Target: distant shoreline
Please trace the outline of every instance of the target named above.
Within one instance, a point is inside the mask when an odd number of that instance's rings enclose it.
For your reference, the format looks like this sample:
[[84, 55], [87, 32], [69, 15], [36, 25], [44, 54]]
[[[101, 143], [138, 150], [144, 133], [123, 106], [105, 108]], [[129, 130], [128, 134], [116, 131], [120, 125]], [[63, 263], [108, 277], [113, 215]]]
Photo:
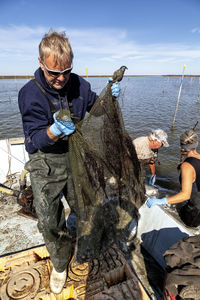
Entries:
[[[0, 75], [0, 79], [33, 79], [34, 77], [35, 76], [29, 75]], [[124, 77], [180, 77], [183, 75], [124, 75]], [[101, 77], [112, 77], [112, 75], [89, 75], [88, 74], [88, 78]], [[184, 75], [184, 77], [200, 77], [200, 75]], [[79, 75], [82, 77], [86, 78], [87, 76], [85, 75]]]

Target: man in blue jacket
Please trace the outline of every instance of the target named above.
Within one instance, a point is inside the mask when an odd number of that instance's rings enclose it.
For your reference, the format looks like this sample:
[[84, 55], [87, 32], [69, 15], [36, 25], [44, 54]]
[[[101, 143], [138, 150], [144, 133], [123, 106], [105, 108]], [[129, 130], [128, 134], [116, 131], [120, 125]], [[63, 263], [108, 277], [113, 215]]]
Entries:
[[[59, 294], [62, 290], [66, 280], [67, 273], [66, 269], [70, 259], [72, 247], [72, 237], [66, 228], [65, 213], [60, 195], [63, 193], [72, 210], [76, 211], [76, 205], [72, 176], [69, 163], [68, 144], [68, 136], [75, 132], [74, 120], [82, 120], [87, 112], [89, 112], [98, 97], [95, 92], [91, 91], [90, 84], [78, 75], [71, 72], [73, 67], [73, 54], [69, 40], [64, 33], [59, 33], [51, 31], [42, 38], [39, 47], [39, 60], [40, 68], [35, 71], [35, 79], [30, 81], [20, 90], [18, 99], [20, 112], [21, 112], [24, 132], [26, 149], [29, 154], [29, 160], [26, 164], [25, 168], [30, 172], [31, 183], [34, 197], [34, 204], [38, 218], [38, 228], [43, 235], [46, 246], [49, 252], [53, 267], [50, 279], [50, 287], [52, 292]], [[111, 88], [113, 96], [118, 97], [119, 93], [119, 83], [114, 83]], [[63, 111], [68, 112], [68, 118], [61, 121], [57, 119], [58, 113]]]

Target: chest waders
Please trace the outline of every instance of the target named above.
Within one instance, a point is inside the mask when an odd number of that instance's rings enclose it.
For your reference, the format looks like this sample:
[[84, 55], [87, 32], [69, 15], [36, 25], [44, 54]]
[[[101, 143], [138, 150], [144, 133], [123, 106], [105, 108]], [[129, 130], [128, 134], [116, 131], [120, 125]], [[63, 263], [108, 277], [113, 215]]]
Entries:
[[[77, 138], [81, 145], [83, 143], [82, 137], [77, 125], [76, 135], [71, 135], [71, 149], [69, 153], [68, 148], [69, 143], [67, 135], [62, 140], [62, 144], [65, 142], [67, 146], [65, 151], [58, 154], [57, 146], [55, 152], [52, 146], [51, 152], [47, 153], [39, 150], [33, 154], [29, 154], [30, 160], [26, 163], [25, 167], [30, 173], [31, 184], [34, 196], [34, 204], [38, 218], [38, 229], [43, 235], [46, 246], [50, 254], [51, 260], [56, 270], [60, 272], [64, 271], [71, 257], [72, 249], [72, 238], [66, 228], [65, 212], [62, 201], [60, 199], [60, 194], [63, 193], [70, 207], [76, 213], [76, 221], [77, 241], [74, 256], [74, 262], [81, 263], [91, 257], [98, 257], [102, 244], [102, 237], [105, 231], [105, 219], [107, 220], [106, 227], [112, 238], [114, 225], [118, 219], [118, 212], [109, 205], [102, 206], [100, 203], [92, 202], [95, 198], [93, 187], [87, 185], [85, 179], [88, 175], [84, 171], [83, 161], [76, 156], [77, 148]], [[77, 189], [81, 188], [81, 195], [84, 189], [85, 193], [91, 196], [91, 203], [86, 203], [76, 196], [74, 185], [73, 176], [76, 178]], [[55, 108], [48, 98], [45, 90], [42, 90], [48, 101], [53, 115]], [[71, 160], [76, 170], [73, 169], [73, 175], [70, 165]], [[107, 239], [105, 243], [108, 244], [113, 239]], [[79, 169], [81, 176], [77, 176], [77, 169]], [[112, 210], [112, 218], [109, 217]], [[74, 164], [74, 159], [78, 163]], [[83, 147], [79, 145], [79, 149]]]
[[[50, 153], [46, 153], [39, 150], [35, 153], [29, 155], [29, 161], [25, 164], [25, 169], [30, 172], [31, 185], [33, 190], [34, 198], [34, 204], [38, 218], [38, 230], [42, 233], [48, 251], [49, 251], [51, 260], [55, 268], [59, 272], [64, 271], [67, 265], [71, 255], [72, 242], [72, 238], [66, 228], [65, 211], [60, 195], [62, 191], [71, 209], [76, 209], [75, 197], [72, 176], [69, 161], [69, 157], [68, 146], [66, 150], [59, 154], [53, 151]], [[52, 114], [55, 112], [55, 108], [45, 92], [38, 82], [35, 81], [48, 100]], [[61, 142], [68, 145], [68, 137], [66, 135]]]

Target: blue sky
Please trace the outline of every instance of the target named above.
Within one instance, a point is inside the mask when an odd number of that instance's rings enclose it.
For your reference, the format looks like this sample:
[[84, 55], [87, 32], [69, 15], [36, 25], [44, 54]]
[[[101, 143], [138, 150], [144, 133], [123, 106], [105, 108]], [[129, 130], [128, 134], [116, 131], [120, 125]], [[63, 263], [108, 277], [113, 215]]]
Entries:
[[84, 76], [88, 68], [88, 75], [108, 75], [122, 65], [126, 65], [128, 69], [125, 74], [140, 75], [182, 74], [183, 66], [186, 65], [185, 74], [200, 75], [200, 0], [126, 0], [122, 1], [104, 0], [31, 0], [0, 0], [0, 75], [32, 75], [38, 66], [38, 45], [44, 34], [52, 28], [58, 31], [65, 31], [70, 40], [74, 54], [74, 72]]

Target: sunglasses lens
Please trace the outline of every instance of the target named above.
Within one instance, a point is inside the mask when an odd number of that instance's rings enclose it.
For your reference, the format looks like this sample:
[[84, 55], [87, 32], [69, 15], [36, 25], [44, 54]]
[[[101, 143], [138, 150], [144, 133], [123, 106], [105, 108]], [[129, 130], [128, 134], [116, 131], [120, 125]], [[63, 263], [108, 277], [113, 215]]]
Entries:
[[72, 68], [69, 69], [63, 72], [52, 71], [48, 71], [49, 74], [53, 76], [58, 76], [62, 74], [64, 76], [70, 73], [72, 69]]
[[64, 76], [70, 73], [72, 69], [72, 67], [67, 69], [60, 72], [61, 71], [55, 71], [48, 69], [46, 65], [45, 65], [43, 61], [43, 64], [45, 68], [49, 75], [56, 77], [60, 76], [62, 74]]
[[71, 68], [67, 70], [62, 73], [64, 75], [66, 75], [70, 73], [72, 69], [73, 68]]
[[48, 71], [49, 74], [53, 76], [57, 76], [61, 73], [60, 72], [52, 71]]

